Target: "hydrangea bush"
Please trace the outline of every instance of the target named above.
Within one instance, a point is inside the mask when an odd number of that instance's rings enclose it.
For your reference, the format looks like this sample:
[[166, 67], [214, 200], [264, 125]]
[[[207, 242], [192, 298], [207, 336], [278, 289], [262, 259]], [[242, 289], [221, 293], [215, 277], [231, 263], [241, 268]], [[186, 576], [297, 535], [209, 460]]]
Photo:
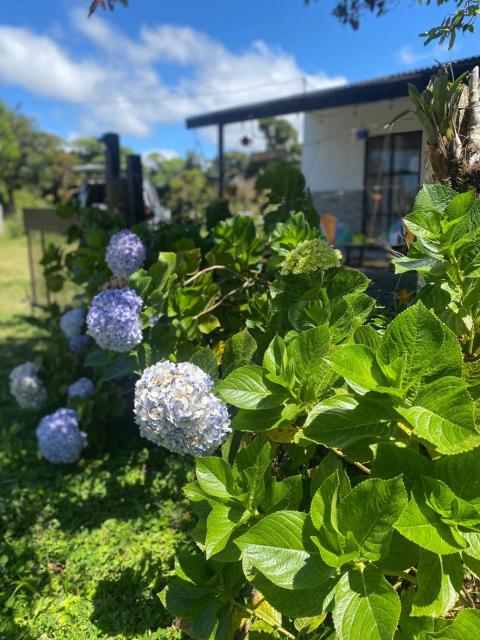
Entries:
[[47, 394], [43, 383], [39, 375], [39, 370], [38, 366], [31, 362], [27, 362], [15, 367], [10, 374], [10, 392], [22, 409], [39, 409], [47, 402]]
[[[220, 222], [199, 246], [173, 251], [167, 246], [128, 279], [128, 288], [99, 292], [110, 275], [99, 282], [97, 269], [81, 262], [90, 304], [87, 324], [98, 346], [88, 351], [84, 362], [100, 382], [137, 374], [134, 414], [142, 436], [163, 447], [196, 456], [196, 480], [184, 487], [197, 523], [191, 534], [197, 550], [179, 555], [172, 578], [161, 594], [162, 601], [186, 635], [201, 640], [296, 638], [355, 640], [477, 640], [480, 620], [470, 586], [480, 575], [480, 428], [478, 418], [480, 395], [480, 326], [479, 201], [469, 193], [459, 195], [446, 187], [424, 187], [405, 223], [417, 239], [396, 263], [397, 271], [418, 270], [425, 283], [410, 307], [396, 317], [380, 318], [365, 275], [345, 266], [317, 230], [313, 205], [301, 182], [266, 172], [259, 182], [269, 190], [264, 226], [239, 215]], [[106, 248], [109, 233], [88, 242]]]
[[79, 458], [83, 449], [87, 443], [87, 435], [79, 429], [79, 416], [75, 410], [65, 408], [61, 408], [54, 412], [44, 417], [40, 422], [36, 430], [37, 441], [40, 452], [45, 459], [54, 464], [70, 464], [76, 462]]

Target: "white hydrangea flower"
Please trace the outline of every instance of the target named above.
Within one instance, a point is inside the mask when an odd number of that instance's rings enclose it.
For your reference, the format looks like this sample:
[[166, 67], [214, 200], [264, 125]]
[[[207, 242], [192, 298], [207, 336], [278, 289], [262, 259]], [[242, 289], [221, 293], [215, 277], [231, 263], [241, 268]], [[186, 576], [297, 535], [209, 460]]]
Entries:
[[39, 376], [39, 369], [33, 362], [27, 362], [17, 366], [10, 372], [10, 392], [15, 398], [19, 406], [23, 409], [38, 409], [47, 401], [47, 394], [43, 383]]
[[86, 316], [86, 310], [83, 308], [76, 308], [68, 311], [63, 314], [60, 320], [60, 327], [65, 337], [69, 339], [81, 335]]
[[341, 259], [341, 253], [337, 250], [333, 249], [324, 239], [316, 238], [317, 239], [308, 240], [301, 242], [292, 250], [287, 255], [282, 265], [282, 274], [286, 274], [290, 273], [297, 274], [310, 274], [322, 270], [326, 270], [338, 266]]
[[136, 421], [140, 428], [140, 435], [176, 453], [203, 456], [212, 454], [226, 439], [231, 431], [227, 407], [212, 392], [214, 382], [210, 376], [192, 363], [172, 363], [168, 361], [161, 361], [145, 370], [140, 380], [136, 383], [134, 412]]

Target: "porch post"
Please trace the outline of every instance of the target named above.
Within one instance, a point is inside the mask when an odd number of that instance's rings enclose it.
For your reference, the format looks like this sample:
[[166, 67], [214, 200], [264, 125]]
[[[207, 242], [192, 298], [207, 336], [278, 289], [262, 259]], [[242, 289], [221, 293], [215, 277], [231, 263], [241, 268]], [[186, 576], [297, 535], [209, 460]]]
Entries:
[[219, 198], [223, 198], [224, 192], [224, 142], [223, 127], [223, 123], [219, 123], [218, 126], [218, 194]]

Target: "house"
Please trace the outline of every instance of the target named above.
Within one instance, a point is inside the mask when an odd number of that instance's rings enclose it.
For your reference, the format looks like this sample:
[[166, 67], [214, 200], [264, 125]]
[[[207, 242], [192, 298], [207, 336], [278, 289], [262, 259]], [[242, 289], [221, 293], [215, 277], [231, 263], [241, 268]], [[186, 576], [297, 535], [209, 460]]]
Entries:
[[[408, 83], [414, 84], [420, 91], [425, 89], [432, 75], [438, 70], [438, 66], [430, 67], [362, 82], [226, 109], [189, 118], [186, 127], [191, 128], [215, 125], [218, 129], [220, 168], [220, 193], [223, 188], [223, 174], [222, 167], [224, 127], [231, 123], [295, 113], [304, 113], [304, 129], [302, 159], [302, 170], [320, 213], [335, 215], [339, 227], [348, 236], [361, 233], [367, 238], [391, 240], [399, 226], [399, 221], [408, 211], [423, 179], [424, 167], [424, 138], [417, 119], [410, 114], [386, 131], [385, 125], [411, 106], [408, 97]], [[457, 77], [480, 63], [480, 56], [465, 59], [452, 63], [453, 75]]]

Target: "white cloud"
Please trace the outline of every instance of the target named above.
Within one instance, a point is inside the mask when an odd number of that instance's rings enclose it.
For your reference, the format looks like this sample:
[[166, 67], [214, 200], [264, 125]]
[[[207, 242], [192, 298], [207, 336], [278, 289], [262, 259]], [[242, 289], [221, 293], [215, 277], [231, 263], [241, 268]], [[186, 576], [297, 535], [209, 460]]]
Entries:
[[85, 100], [104, 79], [104, 73], [99, 65], [86, 61], [75, 61], [50, 38], [36, 35], [26, 29], [0, 26], [0, 79], [5, 83], [22, 87], [37, 95], [51, 97], [73, 102]]
[[453, 52], [458, 50], [456, 48], [449, 50], [447, 44], [442, 45], [438, 45], [421, 50], [416, 50], [410, 45], [406, 45], [399, 49], [395, 54], [395, 59], [401, 64], [407, 66], [417, 65], [421, 63], [428, 65], [433, 65], [438, 61], [442, 62], [454, 58]]
[[[106, 129], [143, 139], [148, 138], [156, 125], [182, 122], [190, 115], [247, 103], [265, 100], [300, 92], [306, 85], [309, 90], [328, 87], [345, 82], [344, 77], [331, 77], [322, 71], [312, 74], [304, 73], [293, 56], [262, 41], [257, 41], [240, 53], [234, 53], [206, 34], [187, 27], [164, 25], [143, 27], [135, 40], [114, 28], [107, 20], [96, 16], [87, 21], [84, 9], [72, 11], [71, 23], [73, 31], [88, 43], [88, 53], [78, 60], [51, 37], [37, 35], [28, 30], [0, 26], [0, 81], [25, 88], [35, 94], [82, 105], [82, 113], [75, 127], [81, 134], [97, 134]], [[237, 145], [245, 130], [243, 124], [227, 127], [227, 144]], [[169, 71], [168, 78], [176, 78], [167, 82], [162, 75], [162, 68]], [[205, 130], [202, 135], [212, 140], [212, 131]], [[292, 116], [294, 122], [298, 125], [298, 117]]]

